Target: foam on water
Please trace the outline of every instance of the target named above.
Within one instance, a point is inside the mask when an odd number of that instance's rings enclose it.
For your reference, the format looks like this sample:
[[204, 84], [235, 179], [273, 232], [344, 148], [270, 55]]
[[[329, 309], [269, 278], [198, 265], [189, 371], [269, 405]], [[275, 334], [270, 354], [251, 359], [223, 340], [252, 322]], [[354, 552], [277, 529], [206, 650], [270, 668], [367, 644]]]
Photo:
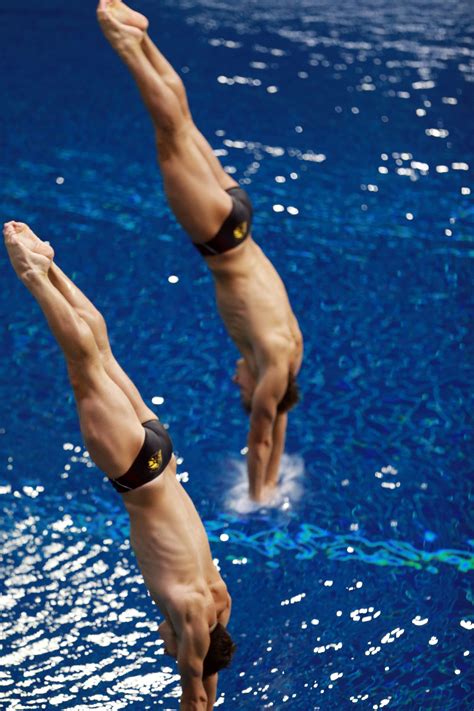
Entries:
[[246, 462], [242, 460], [230, 460], [229, 464], [233, 474], [234, 484], [228, 494], [225, 504], [227, 509], [241, 514], [250, 513], [263, 509], [274, 509], [289, 510], [296, 502], [300, 500], [303, 493], [303, 477], [305, 469], [303, 460], [301, 456], [284, 454], [281, 461], [279, 485], [269, 498], [262, 503], [257, 503], [250, 500], [248, 493], [248, 479]]

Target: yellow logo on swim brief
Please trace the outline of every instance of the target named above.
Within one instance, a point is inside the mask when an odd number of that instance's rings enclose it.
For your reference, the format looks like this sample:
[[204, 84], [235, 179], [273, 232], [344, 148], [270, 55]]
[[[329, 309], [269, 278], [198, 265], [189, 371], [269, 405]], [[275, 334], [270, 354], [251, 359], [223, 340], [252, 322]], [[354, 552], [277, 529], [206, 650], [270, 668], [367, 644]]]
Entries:
[[246, 236], [248, 228], [248, 224], [247, 221], [245, 221], [241, 223], [233, 230], [233, 235], [235, 239], [242, 239]]
[[153, 471], [158, 469], [161, 467], [163, 459], [162, 455], [162, 451], [161, 449], [152, 455], [148, 461], [148, 468]]

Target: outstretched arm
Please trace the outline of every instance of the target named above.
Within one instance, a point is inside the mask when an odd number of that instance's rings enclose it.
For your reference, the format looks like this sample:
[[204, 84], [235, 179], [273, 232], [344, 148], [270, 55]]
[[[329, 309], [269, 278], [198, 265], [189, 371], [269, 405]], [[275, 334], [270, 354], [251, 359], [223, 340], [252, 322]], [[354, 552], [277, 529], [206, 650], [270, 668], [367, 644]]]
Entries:
[[210, 676], [206, 677], [203, 681], [204, 688], [207, 695], [207, 702], [206, 711], [212, 711], [215, 703], [217, 694], [218, 675], [217, 673]]
[[[216, 700], [218, 680], [218, 674], [216, 673], [203, 679], [203, 684], [208, 698], [207, 705], [207, 711], [212, 711]], [[218, 616], [218, 622], [226, 628], [230, 618], [232, 601], [230, 594], [227, 597], [227, 604]]]
[[[284, 394], [286, 385], [286, 376], [278, 366], [272, 366], [267, 369], [262, 379], [258, 382], [252, 399], [247, 461], [248, 465], [249, 491], [251, 498], [259, 502], [262, 498], [267, 477], [268, 469], [272, 460], [272, 454], [274, 447], [274, 428], [277, 417], [277, 406]], [[278, 451], [278, 446], [275, 452], [275, 458]], [[279, 446], [283, 446], [280, 441]]]
[[284, 450], [286, 433], [288, 417], [286, 412], [284, 413], [277, 413], [273, 429], [273, 445], [266, 473], [265, 488], [272, 489], [277, 485], [281, 459]]
[[203, 612], [202, 606], [193, 606], [188, 603], [180, 601], [174, 608], [171, 617], [177, 640], [177, 659], [179, 671], [181, 676], [182, 694], [180, 707], [181, 711], [208, 711], [208, 698], [202, 677], [203, 673], [203, 663], [210, 646], [210, 635], [206, 616]]

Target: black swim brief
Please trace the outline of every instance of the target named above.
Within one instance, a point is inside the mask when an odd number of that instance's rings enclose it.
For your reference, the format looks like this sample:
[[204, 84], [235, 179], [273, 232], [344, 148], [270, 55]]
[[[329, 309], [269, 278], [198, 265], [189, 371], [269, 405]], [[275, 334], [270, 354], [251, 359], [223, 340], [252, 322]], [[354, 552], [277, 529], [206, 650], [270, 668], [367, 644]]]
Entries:
[[226, 190], [232, 200], [232, 210], [215, 237], [204, 243], [193, 243], [197, 250], [203, 255], [208, 257], [220, 254], [232, 249], [242, 243], [250, 233], [253, 210], [250, 199], [246, 191], [237, 186]]
[[164, 470], [170, 461], [173, 451], [172, 442], [166, 430], [157, 418], [143, 423], [145, 431], [145, 439], [142, 447], [131, 467], [125, 474], [115, 479], [108, 479], [113, 487], [121, 493], [136, 489], [159, 476]]

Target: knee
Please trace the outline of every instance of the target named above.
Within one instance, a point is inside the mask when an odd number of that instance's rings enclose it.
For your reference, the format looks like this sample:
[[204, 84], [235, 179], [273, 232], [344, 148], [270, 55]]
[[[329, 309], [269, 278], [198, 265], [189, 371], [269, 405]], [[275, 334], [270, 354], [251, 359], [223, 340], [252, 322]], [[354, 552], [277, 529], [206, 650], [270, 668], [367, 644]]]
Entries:
[[158, 157], [160, 161], [168, 159], [177, 153], [179, 139], [175, 127], [170, 125], [168, 126], [162, 126], [156, 127], [155, 134], [155, 140]]
[[77, 401], [82, 401], [90, 392], [96, 381], [101, 367], [100, 358], [90, 351], [85, 350], [81, 351], [77, 351], [72, 357], [68, 357], [67, 362], [67, 369], [70, 383]]
[[69, 358], [67, 362], [67, 369], [70, 382], [76, 398], [81, 397], [86, 388], [87, 378], [87, 370], [84, 366], [84, 361], [79, 358]]
[[155, 127], [155, 140], [159, 159], [163, 160], [171, 157], [182, 151], [185, 143], [190, 135], [190, 126], [187, 121], [182, 121], [178, 127], [176, 124], [161, 124]]

